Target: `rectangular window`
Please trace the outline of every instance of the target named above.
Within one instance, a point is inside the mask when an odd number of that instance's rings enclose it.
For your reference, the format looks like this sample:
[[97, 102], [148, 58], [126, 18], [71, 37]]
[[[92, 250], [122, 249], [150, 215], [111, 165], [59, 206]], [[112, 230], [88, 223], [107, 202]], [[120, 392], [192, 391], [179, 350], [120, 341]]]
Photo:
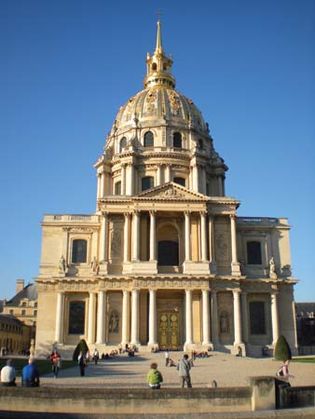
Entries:
[[78, 335], [80, 334], [84, 334], [85, 314], [85, 302], [83, 301], [71, 301], [69, 307], [69, 329], [68, 327], [69, 334], [74, 334]]
[[146, 176], [148, 177], [144, 177], [141, 179], [142, 185], [142, 191], [149, 189], [154, 187], [154, 178], [150, 176]]
[[261, 265], [262, 263], [261, 247], [261, 243], [258, 241], [248, 241], [247, 244], [247, 263], [253, 265]]
[[119, 181], [115, 183], [114, 192], [115, 190], [115, 195], [121, 195], [121, 182]]
[[250, 333], [253, 335], [265, 335], [266, 333], [265, 307], [265, 303], [262, 301], [255, 301], [249, 303], [250, 325]]

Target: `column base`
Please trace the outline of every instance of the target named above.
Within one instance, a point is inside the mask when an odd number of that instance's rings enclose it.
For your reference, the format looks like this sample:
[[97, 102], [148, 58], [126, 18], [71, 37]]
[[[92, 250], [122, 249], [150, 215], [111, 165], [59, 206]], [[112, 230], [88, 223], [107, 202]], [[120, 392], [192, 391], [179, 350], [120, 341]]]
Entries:
[[241, 276], [241, 273], [240, 264], [237, 262], [231, 264], [231, 274], [234, 276]]
[[185, 261], [183, 264], [183, 273], [188, 274], [209, 274], [210, 272], [209, 262], [201, 262], [189, 261]]
[[100, 275], [104, 275], [108, 273], [108, 262], [102, 261], [99, 266], [99, 270], [98, 274]]

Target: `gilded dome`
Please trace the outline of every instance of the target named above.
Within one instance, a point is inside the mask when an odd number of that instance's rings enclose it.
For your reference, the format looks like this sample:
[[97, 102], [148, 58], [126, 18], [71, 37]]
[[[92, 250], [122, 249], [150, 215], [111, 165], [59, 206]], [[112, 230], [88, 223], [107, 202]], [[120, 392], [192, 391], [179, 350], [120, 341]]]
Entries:
[[138, 125], [140, 127], [150, 127], [156, 124], [159, 125], [164, 122], [168, 125], [186, 128], [191, 128], [202, 133], [206, 134], [208, 129], [201, 113], [192, 101], [171, 87], [158, 84], [147, 88], [139, 92], [128, 100], [119, 110], [114, 123], [111, 134], [118, 131]]

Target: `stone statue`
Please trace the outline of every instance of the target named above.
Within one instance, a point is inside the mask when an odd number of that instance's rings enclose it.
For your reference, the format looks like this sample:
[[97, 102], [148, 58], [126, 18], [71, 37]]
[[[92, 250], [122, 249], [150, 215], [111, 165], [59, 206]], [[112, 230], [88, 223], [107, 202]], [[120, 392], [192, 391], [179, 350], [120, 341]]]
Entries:
[[92, 270], [95, 275], [98, 275], [99, 271], [99, 263], [96, 257], [94, 255], [93, 261], [92, 259], [91, 266]]
[[272, 280], [273, 279], [277, 278], [277, 275], [275, 269], [275, 264], [274, 259], [272, 256], [269, 262], [269, 276]]
[[66, 268], [67, 268], [65, 259], [63, 255], [62, 255], [59, 261], [59, 266], [58, 264], [59, 272], [60, 273], [65, 274], [66, 272]]
[[113, 311], [111, 314], [109, 322], [109, 332], [114, 333], [118, 333], [119, 329], [119, 317], [117, 313], [118, 312]]

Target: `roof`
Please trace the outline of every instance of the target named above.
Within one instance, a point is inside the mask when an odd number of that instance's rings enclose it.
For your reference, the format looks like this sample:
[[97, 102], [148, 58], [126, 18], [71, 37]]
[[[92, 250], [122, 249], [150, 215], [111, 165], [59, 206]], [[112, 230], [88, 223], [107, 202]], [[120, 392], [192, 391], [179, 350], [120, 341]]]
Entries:
[[307, 302], [305, 303], [301, 302], [303, 303], [295, 303], [296, 311], [296, 315], [303, 316], [307, 315], [309, 313], [315, 313], [315, 302]]
[[6, 302], [6, 306], [13, 305], [11, 306], [19, 305], [20, 301], [24, 299], [26, 299], [36, 301], [38, 298], [37, 289], [35, 284], [29, 284], [25, 287], [10, 300]]

